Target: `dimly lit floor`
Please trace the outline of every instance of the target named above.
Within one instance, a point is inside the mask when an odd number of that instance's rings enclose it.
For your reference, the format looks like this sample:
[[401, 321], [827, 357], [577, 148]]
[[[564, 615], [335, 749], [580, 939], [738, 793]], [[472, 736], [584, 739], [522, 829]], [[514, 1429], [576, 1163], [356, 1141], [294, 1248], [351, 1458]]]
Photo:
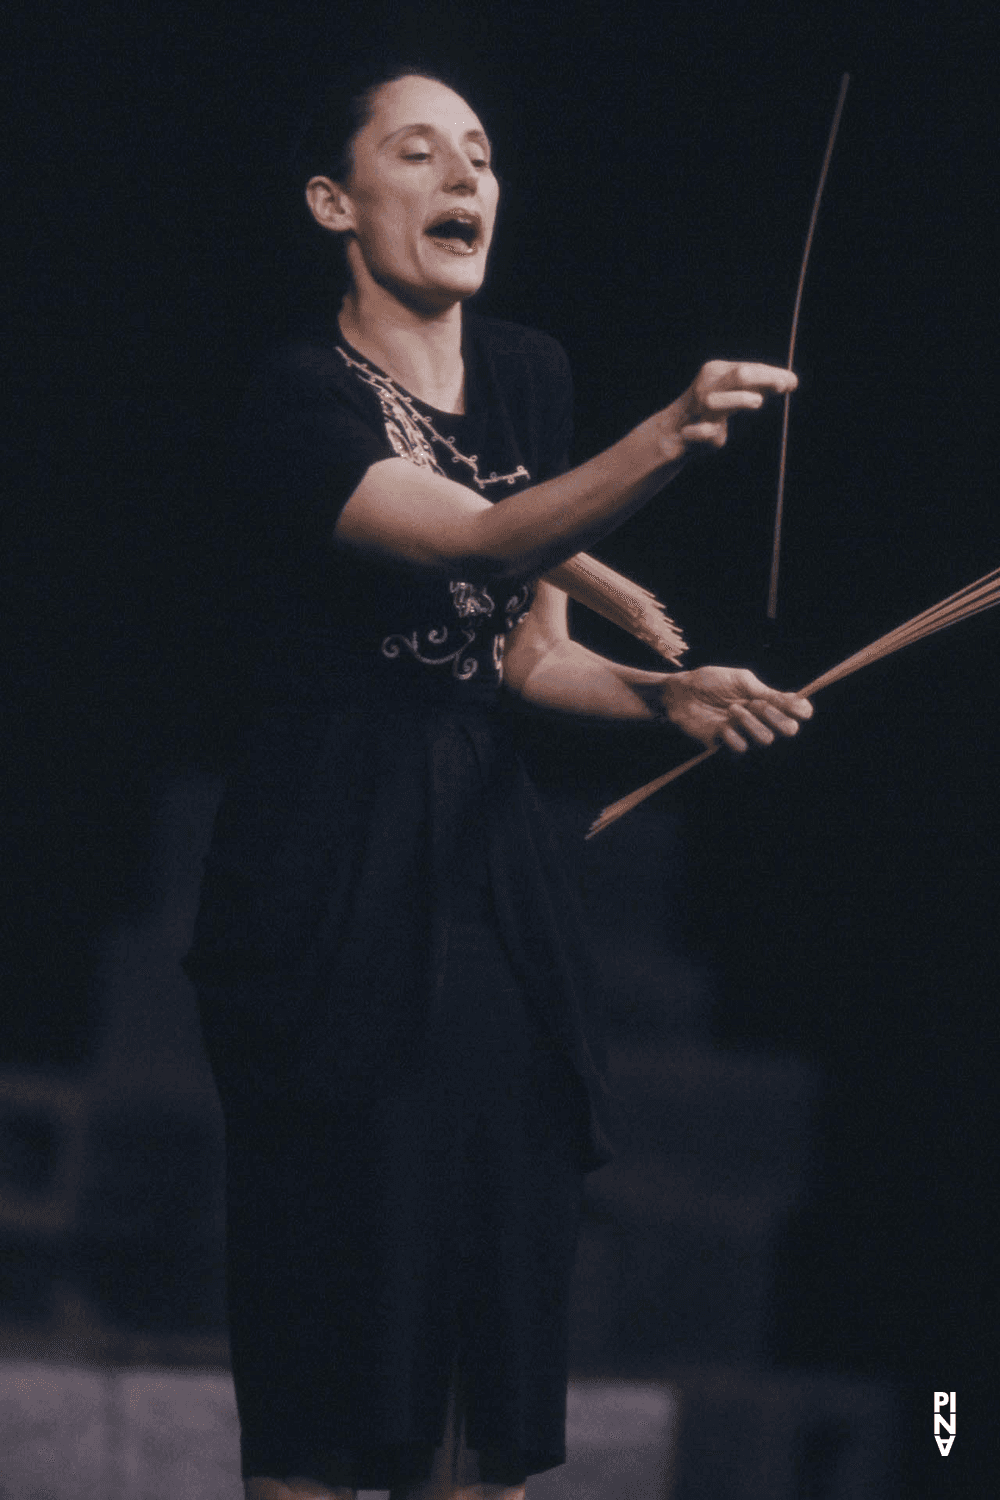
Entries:
[[[196, 1500], [241, 1500], [237, 1423], [231, 1379], [223, 1372], [151, 1370], [108, 1371], [91, 1367], [9, 1362], [0, 1367], [0, 1500]], [[636, 1497], [665, 1500], [678, 1406], [670, 1387], [651, 1383], [587, 1381], [570, 1386], [568, 1424], [569, 1462], [563, 1467], [529, 1482], [533, 1500], [631, 1500]]]

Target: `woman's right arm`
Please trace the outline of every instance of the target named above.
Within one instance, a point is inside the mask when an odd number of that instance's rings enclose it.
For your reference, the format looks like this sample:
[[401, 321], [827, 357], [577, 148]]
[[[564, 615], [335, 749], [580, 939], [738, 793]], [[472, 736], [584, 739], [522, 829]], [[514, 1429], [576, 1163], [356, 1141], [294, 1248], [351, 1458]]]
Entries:
[[547, 571], [601, 539], [639, 509], [671, 479], [693, 451], [726, 443], [728, 417], [737, 411], [759, 409], [768, 393], [788, 393], [799, 383], [791, 371], [760, 364], [714, 361], [704, 365], [689, 389], [671, 405], [640, 424], [617, 443], [571, 471], [531, 487], [495, 505], [456, 482], [397, 457], [373, 463], [342, 509], [333, 534], [339, 544], [435, 570], [452, 571], [458, 566], [476, 577], [523, 576]]

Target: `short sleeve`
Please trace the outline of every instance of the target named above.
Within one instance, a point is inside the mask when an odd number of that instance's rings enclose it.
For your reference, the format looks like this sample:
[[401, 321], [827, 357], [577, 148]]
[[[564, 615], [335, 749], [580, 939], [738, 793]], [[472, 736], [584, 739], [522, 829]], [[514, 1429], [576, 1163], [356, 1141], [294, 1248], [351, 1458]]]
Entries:
[[561, 345], [549, 334], [505, 321], [471, 315], [469, 323], [477, 356], [476, 370], [484, 382], [484, 397], [489, 401], [496, 428], [507, 431], [508, 450], [502, 461], [512, 467], [510, 461], [515, 452], [531, 474], [532, 482], [542, 482], [566, 471], [570, 464], [573, 421], [573, 385], [569, 361]]
[[570, 467], [573, 436], [573, 416], [574, 394], [571, 370], [567, 354], [555, 340], [547, 340], [551, 353], [550, 382], [551, 408], [547, 432], [543, 434], [543, 454], [539, 469], [539, 479], [543, 480], [566, 472]]
[[329, 542], [343, 507], [373, 463], [395, 456], [376, 408], [370, 411], [364, 392], [352, 393], [343, 378], [336, 349], [293, 344], [274, 353], [258, 371], [248, 391], [232, 436], [231, 471], [241, 492], [252, 494], [282, 529], [319, 542]]

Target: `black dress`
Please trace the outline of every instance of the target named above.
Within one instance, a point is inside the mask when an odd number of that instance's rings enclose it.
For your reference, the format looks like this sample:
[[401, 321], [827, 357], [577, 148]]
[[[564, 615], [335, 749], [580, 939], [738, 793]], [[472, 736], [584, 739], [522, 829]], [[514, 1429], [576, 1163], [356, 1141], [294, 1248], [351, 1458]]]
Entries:
[[565, 468], [572, 394], [564, 352], [547, 336], [465, 313], [466, 415], [443, 414], [409, 396], [332, 332], [286, 344], [260, 370], [230, 443], [233, 555], [242, 558], [240, 642], [252, 710], [212, 837], [193, 949], [187, 960], [226, 1120], [229, 1320], [245, 1475], [308, 1475], [332, 1484], [374, 1489], [425, 1478], [443, 1433], [447, 1390], [456, 1357], [466, 1395], [466, 1443], [478, 1452], [482, 1480], [512, 1484], [564, 1460], [567, 1299], [583, 1173], [609, 1159], [598, 1115], [602, 1086], [580, 1020], [591, 977], [575, 906], [535, 794], [518, 758], [502, 692], [503, 636], [531, 605], [531, 581], [451, 580], [332, 547], [337, 514], [371, 463], [397, 455], [444, 473], [496, 502]]

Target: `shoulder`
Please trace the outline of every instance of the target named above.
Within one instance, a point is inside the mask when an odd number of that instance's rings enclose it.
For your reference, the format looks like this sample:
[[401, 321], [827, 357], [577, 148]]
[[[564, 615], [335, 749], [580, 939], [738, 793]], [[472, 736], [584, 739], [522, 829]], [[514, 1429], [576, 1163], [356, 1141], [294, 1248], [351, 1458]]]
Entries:
[[371, 464], [394, 455], [376, 395], [353, 375], [332, 339], [299, 335], [283, 339], [260, 353], [250, 368], [236, 419], [225, 435], [226, 462], [232, 481], [241, 493], [298, 493], [303, 503], [321, 511], [326, 525], [333, 504], [344, 504]]
[[561, 344], [551, 335], [536, 329], [469, 311], [466, 315], [468, 322], [468, 333], [474, 347], [486, 357], [500, 373], [508, 371], [522, 375], [529, 372], [538, 381], [560, 386], [571, 380], [569, 360]]
[[504, 409], [521, 445], [524, 461], [537, 482], [553, 476], [568, 468], [572, 433], [573, 387], [568, 358], [560, 343], [547, 333], [521, 325], [473, 314], [468, 323], [468, 338], [473, 356], [476, 385], [485, 386], [486, 397]]
[[324, 392], [334, 394], [349, 389], [346, 365], [333, 340], [319, 336], [298, 335], [284, 339], [261, 352], [254, 363], [248, 384], [249, 393], [267, 392], [275, 396], [285, 396], [290, 399], [307, 398]]
[[245, 428], [281, 429], [289, 423], [321, 422], [326, 426], [347, 424], [381, 431], [379, 408], [374, 392], [354, 376], [333, 338], [307, 334], [288, 337], [262, 351], [252, 364], [246, 380], [237, 424]]

